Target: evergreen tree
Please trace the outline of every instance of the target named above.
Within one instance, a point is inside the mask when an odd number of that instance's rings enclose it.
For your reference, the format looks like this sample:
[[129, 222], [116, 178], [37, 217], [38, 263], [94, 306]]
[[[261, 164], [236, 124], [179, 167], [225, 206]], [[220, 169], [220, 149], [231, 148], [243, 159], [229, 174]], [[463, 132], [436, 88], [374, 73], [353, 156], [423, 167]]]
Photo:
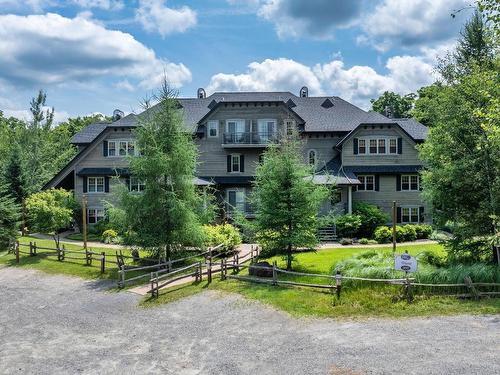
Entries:
[[257, 238], [267, 251], [285, 255], [287, 259], [287, 269], [291, 269], [294, 249], [303, 247], [312, 248], [318, 243], [317, 234], [319, 225], [318, 214], [321, 203], [327, 198], [328, 191], [325, 187], [314, 184], [309, 177], [314, 173], [313, 169], [304, 163], [298, 141], [292, 138], [288, 138], [278, 145], [271, 145], [265, 153], [262, 164], [257, 167], [254, 191], [251, 199], [254, 206], [256, 216], [253, 225]]
[[16, 142], [11, 146], [10, 156], [6, 166], [4, 175], [3, 180], [7, 187], [10, 193], [15, 200], [17, 204], [21, 204], [26, 196], [26, 191], [25, 182], [23, 176], [21, 161], [21, 155], [22, 155], [20, 147]]
[[11, 242], [15, 240], [17, 236], [20, 216], [20, 206], [16, 203], [14, 198], [10, 195], [8, 186], [4, 185], [0, 185], [0, 250], [5, 250]]
[[202, 206], [202, 198], [195, 189], [193, 182], [195, 174], [197, 151], [191, 135], [184, 126], [182, 115], [179, 111], [175, 93], [165, 83], [156, 98], [160, 102], [140, 116], [138, 126], [134, 131], [140, 155], [130, 157], [130, 167], [132, 176], [145, 183], [145, 190], [140, 194], [122, 191], [120, 205], [124, 211], [127, 222], [124, 226], [134, 233], [135, 243], [146, 248], [154, 255], [170, 257], [172, 251], [185, 244], [202, 244], [203, 236], [197, 210]]

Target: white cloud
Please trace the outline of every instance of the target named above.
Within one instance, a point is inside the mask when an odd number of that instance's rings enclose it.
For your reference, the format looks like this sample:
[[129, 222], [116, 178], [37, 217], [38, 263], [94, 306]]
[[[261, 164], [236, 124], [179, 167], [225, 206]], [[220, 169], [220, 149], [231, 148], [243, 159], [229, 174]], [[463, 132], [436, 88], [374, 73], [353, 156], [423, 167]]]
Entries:
[[358, 42], [374, 46], [378, 50], [385, 51], [396, 45], [407, 46], [405, 47], [442, 42], [457, 36], [467, 12], [460, 12], [455, 19], [451, 17], [451, 13], [469, 4], [469, 0], [384, 0], [372, 11], [366, 15], [361, 23], [364, 34], [358, 38]]
[[207, 88], [208, 92], [223, 91], [266, 91], [291, 90], [295, 91], [299, 88], [304, 85], [308, 86], [311, 94], [316, 95], [321, 94], [321, 84], [311, 68], [290, 59], [281, 58], [275, 60], [267, 59], [260, 63], [254, 62], [248, 65], [248, 72], [241, 74], [227, 74], [221, 73], [213, 75]]
[[122, 0], [71, 0], [71, 2], [83, 8], [98, 8], [106, 10], [120, 10], [124, 8], [124, 4]]
[[[14, 117], [26, 121], [31, 121], [33, 117], [29, 110], [17, 109], [6, 109], [1, 111], [3, 112], [5, 117]], [[70, 116], [69, 112], [64, 111], [60, 111], [54, 110], [54, 124], [58, 124], [67, 120]], [[49, 107], [43, 107], [44, 112], [52, 109]]]
[[149, 32], [157, 32], [163, 37], [175, 33], [184, 32], [188, 29], [195, 26], [197, 22], [197, 16], [195, 11], [186, 6], [176, 9], [166, 7], [166, 0], [139, 0], [139, 6], [136, 11], [136, 20], [140, 22], [145, 30]]
[[248, 67], [248, 72], [241, 74], [230, 74], [220, 73], [212, 76], [206, 91], [262, 91], [266, 90], [277, 91], [290, 91], [295, 93], [304, 85], [309, 87], [310, 95], [337, 95], [365, 109], [370, 107], [370, 99], [376, 98], [385, 91], [392, 91], [402, 94], [414, 92], [420, 87], [431, 84], [437, 77], [433, 74], [432, 61], [425, 56], [395, 56], [388, 59], [386, 63], [387, 74], [379, 73], [369, 66], [354, 66], [347, 68], [342, 60], [336, 59], [324, 64], [317, 64], [311, 67], [292, 60], [282, 58], [275, 60], [267, 59], [262, 62], [252, 62]]
[[141, 87], [152, 88], [159, 83], [165, 72], [173, 87], [179, 87], [191, 80], [191, 73], [183, 63], [177, 64], [156, 56], [155, 52], [137, 41], [131, 34], [110, 30], [90, 19], [78, 16], [72, 19], [49, 13], [45, 15], [18, 16], [14, 15], [0, 15], [0, 78], [13, 84], [24, 86], [60, 84], [71, 82], [87, 82], [97, 78], [113, 76], [136, 80]]

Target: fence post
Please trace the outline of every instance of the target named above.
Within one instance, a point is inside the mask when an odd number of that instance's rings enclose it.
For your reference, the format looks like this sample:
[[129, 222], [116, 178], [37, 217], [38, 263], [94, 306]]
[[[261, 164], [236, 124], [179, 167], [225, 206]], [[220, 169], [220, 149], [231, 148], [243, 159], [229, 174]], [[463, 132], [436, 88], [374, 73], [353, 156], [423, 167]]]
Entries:
[[413, 299], [413, 297], [411, 287], [411, 281], [408, 276], [409, 275], [407, 271], [406, 273], [405, 290], [407, 301], [409, 303], [411, 303]]
[[273, 261], [273, 278], [272, 283], [273, 285], [277, 285], [277, 265], [276, 261]]
[[224, 280], [224, 271], [225, 259], [223, 258], [221, 258], [221, 265], [220, 267], [221, 275], [220, 279], [223, 280]]
[[254, 262], [254, 252], [253, 245], [251, 245], [251, 249], [250, 253], [251, 259], [250, 263], [253, 264]]
[[207, 277], [208, 283], [211, 283], [212, 281], [212, 261], [211, 252], [208, 258], [207, 271]]
[[336, 295], [339, 300], [340, 298], [342, 285], [342, 278], [340, 270], [337, 270], [335, 277], [336, 283]]
[[199, 281], [201, 282], [203, 278], [202, 263], [202, 261], [199, 261]]
[[172, 264], [171, 259], [169, 256], [167, 263], [167, 272], [170, 273], [172, 269]]
[[236, 256], [236, 265], [235, 263], [236, 267], [236, 271], [238, 274], [239, 270], [239, 253], [237, 253]]
[[33, 256], [33, 244], [30, 240], [29, 247], [29, 255], [32, 256]]
[[20, 262], [19, 253], [19, 241], [16, 241], [14, 247], [15, 245], [15, 253], [16, 259], [16, 263], [19, 263]]
[[464, 281], [467, 287], [472, 295], [473, 298], [477, 300], [480, 297], [478, 292], [474, 286], [472, 285], [472, 281], [470, 277], [471, 276], [465, 276], [464, 279]]
[[125, 275], [124, 271], [125, 267], [126, 266], [122, 265], [120, 266], [119, 267], [119, 279], [118, 286], [119, 288], [123, 288], [125, 283]]
[[62, 259], [60, 260], [65, 260], [65, 246], [63, 243], [62, 248], [62, 252], [61, 257]]
[[101, 254], [101, 273], [105, 273], [105, 260], [106, 254], [107, 253], [103, 252]]
[[37, 254], [37, 246], [36, 241], [34, 241], [33, 246], [33, 255], [36, 256]]
[[56, 249], [57, 253], [57, 257], [58, 261], [61, 261], [61, 248], [60, 250], [59, 245]]

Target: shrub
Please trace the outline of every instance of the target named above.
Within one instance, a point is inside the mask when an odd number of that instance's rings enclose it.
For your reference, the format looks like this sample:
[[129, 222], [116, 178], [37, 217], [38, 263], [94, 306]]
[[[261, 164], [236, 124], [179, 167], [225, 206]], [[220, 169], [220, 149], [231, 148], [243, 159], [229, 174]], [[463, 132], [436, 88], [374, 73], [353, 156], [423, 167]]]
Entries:
[[373, 205], [363, 202], [355, 202], [353, 209], [353, 213], [361, 218], [361, 224], [360, 226], [355, 234], [359, 237], [363, 237], [372, 238], [374, 234], [375, 229], [379, 226], [384, 225], [389, 219], [387, 214], [380, 210], [377, 206]]
[[111, 229], [108, 229], [103, 232], [101, 237], [103, 242], [108, 244], [114, 242], [118, 236], [118, 234], [115, 230]]
[[368, 244], [373, 245], [378, 244], [378, 242], [376, 240], [370, 239], [368, 240]]
[[348, 238], [343, 238], [340, 240], [340, 244], [343, 245], [352, 245], [353, 242], [352, 239]]
[[432, 233], [432, 226], [427, 224], [417, 224], [419, 225], [414, 225], [414, 226], [416, 233], [417, 239], [428, 239]]
[[205, 246], [216, 246], [222, 243], [223, 245], [224, 251], [234, 250], [237, 245], [241, 244], [242, 241], [240, 233], [238, 229], [232, 225], [225, 223], [227, 224], [213, 225], [204, 225], [203, 227], [205, 235]]
[[416, 229], [414, 225], [405, 225], [403, 226], [402, 227], [402, 233], [403, 233], [402, 237], [402, 241], [415, 241], [417, 238], [417, 234]]
[[369, 240], [366, 238], [361, 238], [359, 241], [360, 244], [364, 244], [364, 245], [369, 243]]
[[438, 267], [443, 267], [446, 263], [446, 259], [437, 254], [428, 250], [425, 250], [417, 255], [416, 257], [418, 261], [426, 264]]
[[376, 228], [374, 232], [374, 236], [375, 240], [379, 243], [388, 243], [392, 241], [392, 233], [388, 226], [380, 226]]
[[440, 242], [445, 242], [452, 238], [452, 235], [449, 233], [444, 231], [436, 230], [437, 231], [433, 231], [429, 237], [431, 239]]
[[356, 234], [359, 229], [361, 225], [361, 218], [359, 215], [347, 214], [346, 215], [342, 215], [337, 218], [336, 223], [337, 233], [341, 236], [348, 237], [352, 237]]

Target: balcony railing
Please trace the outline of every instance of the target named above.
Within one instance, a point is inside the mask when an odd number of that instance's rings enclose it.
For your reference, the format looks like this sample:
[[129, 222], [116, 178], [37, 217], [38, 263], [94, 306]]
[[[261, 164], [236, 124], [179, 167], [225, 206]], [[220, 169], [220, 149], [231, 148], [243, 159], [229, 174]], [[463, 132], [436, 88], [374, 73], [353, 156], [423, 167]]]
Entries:
[[237, 132], [233, 133], [223, 133], [223, 144], [232, 144], [255, 145], [267, 144], [276, 141], [278, 137], [276, 132]]
[[226, 211], [231, 217], [233, 213], [237, 211], [244, 214], [246, 216], [250, 216], [254, 214], [254, 210], [250, 202], [238, 202], [234, 205], [232, 205], [227, 202], [226, 203]]

